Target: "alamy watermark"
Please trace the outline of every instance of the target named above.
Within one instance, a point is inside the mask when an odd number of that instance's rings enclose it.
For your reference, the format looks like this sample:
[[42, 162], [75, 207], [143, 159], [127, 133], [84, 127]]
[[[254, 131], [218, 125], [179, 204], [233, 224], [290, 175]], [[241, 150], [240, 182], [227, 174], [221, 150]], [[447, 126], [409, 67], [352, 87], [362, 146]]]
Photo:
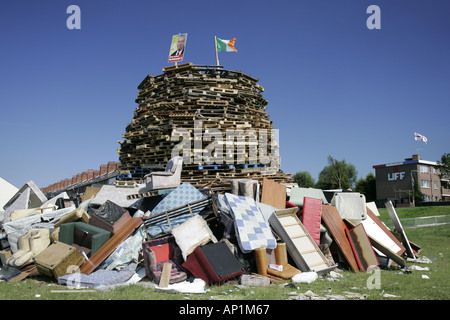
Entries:
[[194, 164], [217, 165], [260, 164], [271, 168], [279, 167], [280, 164], [278, 148], [279, 134], [279, 129], [262, 129], [248, 128], [226, 129], [224, 132], [216, 128], [203, 128], [203, 122], [197, 119], [194, 123], [194, 128], [173, 128], [171, 136], [171, 142], [180, 142], [174, 146], [171, 152], [171, 157], [182, 156], [184, 164]]

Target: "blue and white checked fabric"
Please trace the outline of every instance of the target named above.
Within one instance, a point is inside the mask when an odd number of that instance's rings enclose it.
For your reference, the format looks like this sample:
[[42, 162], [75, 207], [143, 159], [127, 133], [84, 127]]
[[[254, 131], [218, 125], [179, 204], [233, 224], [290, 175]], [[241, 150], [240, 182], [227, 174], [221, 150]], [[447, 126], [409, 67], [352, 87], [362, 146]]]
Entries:
[[233, 217], [236, 232], [241, 250], [245, 253], [250, 252], [258, 248], [263, 248], [272, 249], [276, 248], [276, 240], [269, 225], [265, 221], [263, 216], [259, 210], [256, 203], [252, 198], [226, 193], [225, 195], [225, 199], [231, 210], [230, 210]]
[[[203, 193], [189, 183], [188, 182], [184, 182], [160, 201], [151, 212], [150, 215], [151, 216], [167, 211], [171, 210], [190, 203], [207, 198]], [[156, 237], [164, 233], [170, 233], [171, 230], [168, 222], [164, 221], [151, 225], [147, 229], [147, 233], [152, 237]], [[190, 213], [187, 213], [170, 219], [172, 227], [173, 228], [180, 225], [191, 217]], [[193, 215], [198, 214], [206, 205], [205, 205], [196, 209], [192, 210]]]

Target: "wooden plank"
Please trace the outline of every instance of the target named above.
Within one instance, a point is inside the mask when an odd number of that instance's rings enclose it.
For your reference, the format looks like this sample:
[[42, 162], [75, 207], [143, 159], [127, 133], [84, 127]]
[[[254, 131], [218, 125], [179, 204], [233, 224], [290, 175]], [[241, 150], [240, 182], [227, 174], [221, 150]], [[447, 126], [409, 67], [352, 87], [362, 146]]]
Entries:
[[263, 177], [262, 188], [261, 203], [267, 204], [272, 206], [278, 209], [285, 209], [286, 199], [286, 186], [278, 183], [272, 180]]
[[354, 255], [350, 244], [345, 231], [347, 228], [338, 211], [336, 207], [328, 205], [322, 205], [322, 220], [326, 226], [334, 240], [341, 251], [350, 268], [354, 272], [359, 272], [359, 268]]
[[159, 284], [159, 287], [164, 288], [168, 287], [170, 279], [172, 267], [172, 263], [164, 263]]
[[359, 267], [360, 267], [361, 271], [368, 272], [379, 266], [379, 262], [373, 249], [370, 241], [366, 233], [362, 224], [358, 224], [357, 226], [351, 229], [346, 229], [347, 236], [351, 245]]
[[399, 232], [401, 234], [402, 240], [403, 245], [405, 246], [407, 255], [412, 258], [416, 258], [413, 250], [412, 249], [408, 239], [405, 232], [404, 231], [400, 221], [398, 217], [394, 207], [391, 201], [386, 201], [385, 205], [391, 218], [393, 222], [395, 227], [395, 231]]
[[134, 232], [134, 230], [140, 226], [143, 222], [142, 218], [131, 218], [116, 233], [99, 249], [87, 260], [83, 264], [80, 269], [80, 273], [89, 274], [93, 271], [116, 249], [118, 245]]
[[[379, 228], [379, 232], [383, 232], [385, 236], [389, 238], [392, 243], [386, 241], [385, 246], [390, 247], [391, 251], [395, 252], [395, 253], [400, 256], [407, 250], [402, 244], [392, 233], [382, 222], [371, 210], [367, 208], [367, 217], [362, 223], [366, 231], [370, 238], [379, 238], [371, 235], [370, 228], [370, 224], [374, 223], [373, 227], [377, 226]], [[379, 242], [384, 243], [383, 239], [381, 237]], [[396, 248], [397, 250], [391, 250]]]

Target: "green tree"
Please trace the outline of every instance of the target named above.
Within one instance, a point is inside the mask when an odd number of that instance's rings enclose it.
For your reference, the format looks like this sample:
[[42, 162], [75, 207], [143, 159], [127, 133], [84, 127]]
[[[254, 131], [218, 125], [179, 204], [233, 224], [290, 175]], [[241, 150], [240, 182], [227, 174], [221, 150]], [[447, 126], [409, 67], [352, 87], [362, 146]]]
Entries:
[[356, 183], [355, 191], [360, 192], [358, 193], [364, 194], [367, 203], [368, 202], [375, 201], [376, 199], [376, 179], [375, 175], [371, 172], [365, 177], [367, 178], [360, 178]]
[[356, 184], [357, 174], [356, 168], [351, 164], [348, 163], [344, 160], [340, 161], [328, 156], [328, 163], [319, 174], [318, 182], [317, 187], [321, 189], [345, 189], [352, 188]]
[[441, 176], [449, 176], [450, 174], [450, 153], [446, 153], [441, 156], [441, 160], [439, 161], [437, 161], [437, 165], [435, 167], [439, 169]]
[[293, 177], [294, 181], [299, 185], [297, 186], [307, 188], [310, 187], [315, 187], [316, 183], [309, 172], [305, 171], [300, 171], [302, 172], [297, 172]]

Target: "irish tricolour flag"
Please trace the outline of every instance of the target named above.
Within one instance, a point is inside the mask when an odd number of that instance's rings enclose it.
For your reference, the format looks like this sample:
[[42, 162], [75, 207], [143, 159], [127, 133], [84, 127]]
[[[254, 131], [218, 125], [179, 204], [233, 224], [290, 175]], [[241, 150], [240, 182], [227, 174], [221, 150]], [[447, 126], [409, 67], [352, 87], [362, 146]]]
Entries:
[[234, 46], [236, 38], [234, 38], [230, 40], [224, 40], [216, 37], [216, 45], [217, 51], [223, 51], [230, 52], [234, 51], [237, 52], [237, 51]]

